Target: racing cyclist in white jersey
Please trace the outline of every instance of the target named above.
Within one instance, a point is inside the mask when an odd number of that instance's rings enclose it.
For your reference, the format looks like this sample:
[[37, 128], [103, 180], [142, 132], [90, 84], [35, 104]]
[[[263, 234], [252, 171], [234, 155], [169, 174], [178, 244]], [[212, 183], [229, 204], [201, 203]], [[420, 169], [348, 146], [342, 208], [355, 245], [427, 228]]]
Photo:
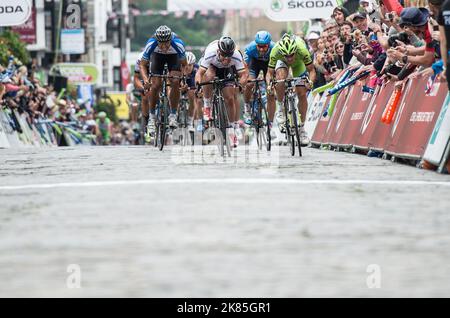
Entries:
[[[247, 84], [248, 76], [248, 72], [245, 66], [242, 54], [236, 48], [235, 43], [231, 37], [225, 36], [216, 41], [211, 42], [206, 49], [199, 69], [196, 75], [196, 83], [212, 81], [217, 77], [220, 79], [226, 79], [232, 77], [235, 69], [239, 80], [239, 84], [243, 87]], [[223, 94], [228, 113], [229, 119], [234, 121], [232, 125], [233, 132], [230, 135], [234, 146], [237, 147], [237, 139], [235, 131], [240, 129], [239, 124], [235, 119], [240, 112], [235, 102], [235, 83], [232, 81], [226, 84], [223, 90]], [[204, 120], [211, 120], [211, 99], [213, 91], [211, 85], [203, 86], [204, 109], [203, 107]]]

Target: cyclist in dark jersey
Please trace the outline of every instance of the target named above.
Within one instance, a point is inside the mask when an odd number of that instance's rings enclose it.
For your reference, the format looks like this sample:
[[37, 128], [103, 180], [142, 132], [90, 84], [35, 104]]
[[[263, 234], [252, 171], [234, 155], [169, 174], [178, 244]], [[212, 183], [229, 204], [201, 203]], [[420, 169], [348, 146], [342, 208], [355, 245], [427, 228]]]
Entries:
[[186, 86], [181, 88], [183, 90], [187, 90], [189, 100], [188, 119], [189, 124], [189, 128], [192, 132], [196, 128], [200, 129], [201, 132], [203, 128], [199, 127], [199, 123], [201, 127], [202, 108], [201, 99], [196, 97], [195, 94], [196, 85], [195, 81], [195, 77], [199, 67], [197, 63], [195, 55], [191, 52], [186, 52], [187, 67], [186, 68], [187, 77], [186, 82]]

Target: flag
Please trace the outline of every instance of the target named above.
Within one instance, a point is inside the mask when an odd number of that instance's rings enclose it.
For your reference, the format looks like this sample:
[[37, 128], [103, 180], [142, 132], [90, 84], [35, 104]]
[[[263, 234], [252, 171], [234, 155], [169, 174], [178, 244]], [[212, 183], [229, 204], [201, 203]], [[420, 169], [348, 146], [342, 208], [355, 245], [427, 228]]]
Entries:
[[195, 17], [196, 11], [194, 10], [190, 10], [192, 11], [188, 11], [187, 19], [188, 18], [190, 20], [191, 20]]

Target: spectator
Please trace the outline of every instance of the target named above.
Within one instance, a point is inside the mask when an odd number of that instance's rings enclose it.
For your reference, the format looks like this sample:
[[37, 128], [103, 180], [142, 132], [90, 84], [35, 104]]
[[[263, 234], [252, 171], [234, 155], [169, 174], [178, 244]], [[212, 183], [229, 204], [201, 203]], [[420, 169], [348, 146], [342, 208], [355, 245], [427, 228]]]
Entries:
[[419, 65], [427, 67], [431, 66], [435, 60], [435, 54], [437, 50], [436, 45], [436, 39], [433, 40], [429, 27], [429, 11], [425, 8], [420, 8], [410, 7], [402, 10], [400, 17], [400, 26], [406, 30], [408, 30], [425, 41], [425, 45], [418, 48], [410, 45], [405, 45], [396, 41], [399, 45], [394, 48], [391, 47], [387, 52], [387, 56], [393, 61], [400, 61], [405, 64], [410, 63], [414, 65]]
[[349, 13], [347, 9], [341, 6], [337, 6], [339, 7], [335, 7], [333, 11], [332, 17], [338, 26], [341, 26], [346, 20], [346, 19], [349, 15]]

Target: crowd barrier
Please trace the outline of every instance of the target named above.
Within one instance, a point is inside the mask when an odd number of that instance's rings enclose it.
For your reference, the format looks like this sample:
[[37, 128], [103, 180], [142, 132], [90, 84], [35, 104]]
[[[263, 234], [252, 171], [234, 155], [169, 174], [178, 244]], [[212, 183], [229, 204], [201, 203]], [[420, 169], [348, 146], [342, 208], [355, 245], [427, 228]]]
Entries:
[[[388, 82], [376, 87], [372, 93], [363, 91], [364, 85], [368, 84], [370, 79], [361, 80], [341, 90], [332, 114], [325, 116], [327, 110], [332, 98], [326, 89], [322, 95], [309, 96], [309, 107], [305, 127], [312, 140], [312, 144], [316, 146], [326, 146], [338, 149], [359, 150], [365, 152], [374, 151], [385, 154], [390, 157], [417, 160], [426, 160], [442, 169], [448, 159], [450, 128], [450, 112], [448, 108], [449, 100], [447, 82], [436, 81], [431, 84], [428, 77], [421, 76], [416, 78], [411, 77], [401, 82]], [[395, 107], [388, 110], [389, 103]], [[386, 121], [387, 116], [392, 119]], [[401, 91], [397, 88], [401, 85]]]
[[81, 144], [88, 144], [89, 140], [67, 124], [50, 121], [43, 118], [40, 120], [34, 120], [30, 123], [26, 114], [21, 114], [16, 110], [6, 109], [0, 109], [0, 148], [15, 148], [38, 147], [74, 146]]

